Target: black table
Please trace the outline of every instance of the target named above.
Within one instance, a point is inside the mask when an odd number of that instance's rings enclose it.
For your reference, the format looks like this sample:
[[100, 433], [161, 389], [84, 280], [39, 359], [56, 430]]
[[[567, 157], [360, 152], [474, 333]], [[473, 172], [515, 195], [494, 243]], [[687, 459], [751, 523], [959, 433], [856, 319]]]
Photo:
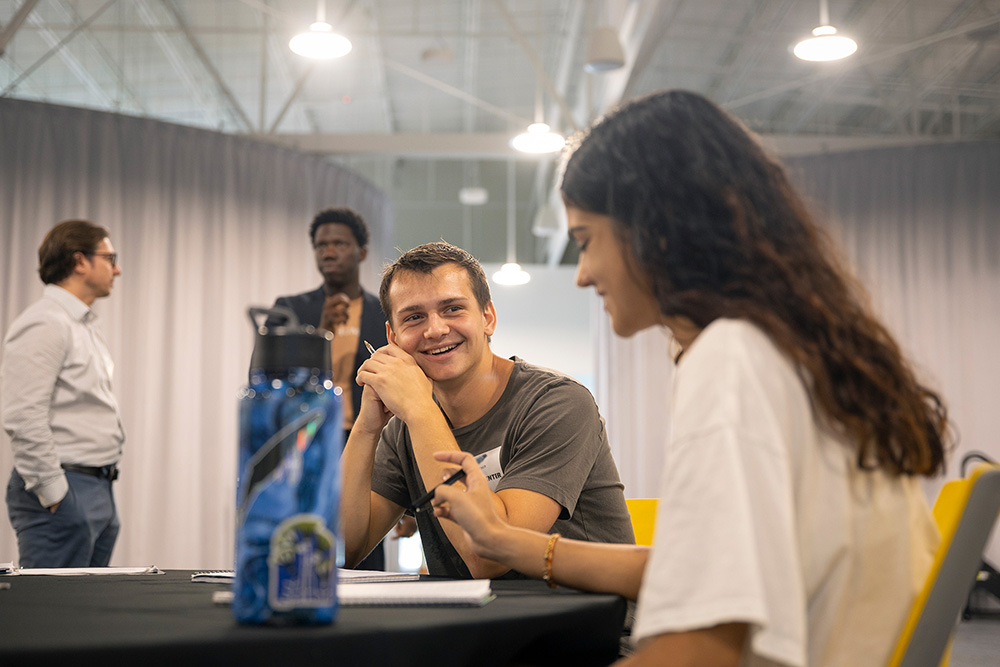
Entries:
[[0, 666], [31, 665], [117, 664], [190, 666], [195, 665], [388, 665], [479, 666], [521, 664], [550, 665], [605, 665], [615, 659], [627, 604], [619, 596], [581, 593], [563, 589], [551, 590], [537, 581], [495, 581], [492, 586], [498, 598], [480, 608], [438, 607], [342, 607], [333, 625], [316, 627], [243, 627], [235, 624], [230, 608], [211, 604], [212, 592], [229, 588], [226, 584], [191, 583], [189, 571], [169, 571], [163, 575], [9, 576], [0, 578], [12, 588], [0, 590]]

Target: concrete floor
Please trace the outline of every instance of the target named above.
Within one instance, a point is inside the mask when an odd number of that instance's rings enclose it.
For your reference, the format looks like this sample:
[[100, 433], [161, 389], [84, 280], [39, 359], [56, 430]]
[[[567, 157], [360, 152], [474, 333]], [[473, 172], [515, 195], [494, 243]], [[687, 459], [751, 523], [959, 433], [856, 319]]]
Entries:
[[977, 617], [960, 623], [955, 633], [953, 641], [950, 667], [1000, 667], [1000, 615], [989, 617]]

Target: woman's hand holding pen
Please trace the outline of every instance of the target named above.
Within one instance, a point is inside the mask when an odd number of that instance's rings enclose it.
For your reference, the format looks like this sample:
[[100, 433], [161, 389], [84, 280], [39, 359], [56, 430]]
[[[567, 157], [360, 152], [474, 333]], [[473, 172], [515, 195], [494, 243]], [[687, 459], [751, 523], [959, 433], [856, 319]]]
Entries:
[[506, 542], [501, 536], [510, 527], [496, 512], [492, 495], [487, 481], [474, 457], [470, 453], [445, 451], [435, 453], [434, 458], [440, 461], [459, 465], [466, 473], [464, 480], [453, 485], [439, 485], [431, 502], [435, 516], [455, 521], [467, 534], [470, 546], [479, 557], [499, 560], [503, 555], [499, 550]]

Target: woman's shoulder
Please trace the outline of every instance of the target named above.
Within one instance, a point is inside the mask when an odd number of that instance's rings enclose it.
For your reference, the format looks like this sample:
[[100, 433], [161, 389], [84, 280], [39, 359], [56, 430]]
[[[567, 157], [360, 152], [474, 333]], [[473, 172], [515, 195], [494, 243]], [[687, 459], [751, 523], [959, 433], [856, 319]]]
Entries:
[[783, 356], [778, 348], [768, 335], [758, 326], [746, 320], [741, 319], [719, 318], [712, 322], [702, 330], [680, 362], [684, 363], [686, 359], [701, 358], [720, 360], [738, 358], [758, 359], [772, 362], [776, 356]]
[[772, 391], [781, 386], [800, 388], [802, 379], [796, 365], [773, 341], [760, 327], [748, 321], [739, 319], [718, 319], [709, 324], [699, 335], [690, 349], [682, 358], [678, 367], [678, 384], [706, 385], [735, 392], [752, 391]]

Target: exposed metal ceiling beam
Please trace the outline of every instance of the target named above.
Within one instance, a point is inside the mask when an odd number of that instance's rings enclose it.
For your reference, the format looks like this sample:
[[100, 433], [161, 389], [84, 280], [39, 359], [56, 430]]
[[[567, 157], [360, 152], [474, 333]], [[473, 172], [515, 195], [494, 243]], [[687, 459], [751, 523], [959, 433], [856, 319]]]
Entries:
[[[121, 66], [108, 52], [102, 43], [87, 30], [80, 37], [83, 42], [99, 54], [109, 73], [116, 81], [119, 93], [125, 98], [126, 106], [131, 112], [146, 113], [146, 109], [135, 92], [126, 82]], [[71, 52], [69, 48], [63, 48], [60, 52], [60, 57], [81, 81], [98, 97], [103, 99], [109, 108], [121, 109], [121, 100], [104, 90], [103, 86], [92, 75], [89, 68], [83, 65]], [[56, 34], [46, 28], [39, 16], [35, 15], [29, 18], [29, 22], [37, 26], [40, 34], [51, 46], [58, 41]], [[54, 4], [72, 19], [77, 24], [80, 18], [75, 9], [64, 0], [57, 0]]]
[[[866, 56], [847, 60], [842, 64], [845, 68], [874, 63], [899, 56], [934, 44], [1000, 23], [1000, 15], [998, 15], [903, 44]], [[733, 109], [786, 92], [820, 82], [840, 74], [840, 71], [829, 71], [810, 75], [741, 97], [723, 104], [726, 109]]]
[[249, 118], [223, 78], [211, 61], [196, 36], [191, 32], [185, 19], [175, 4], [173, 0], [163, 0], [163, 4], [182, 31], [202, 65], [213, 79], [219, 91], [228, 104], [230, 111], [235, 117], [244, 131], [253, 131], [253, 125]]
[[256, 137], [302, 151], [334, 155], [373, 155], [377, 154], [413, 157], [446, 158], [507, 159], [513, 156], [525, 161], [543, 158], [518, 152], [509, 146], [510, 135], [506, 133], [398, 133], [394, 134], [279, 134]]
[[261, 41], [260, 64], [259, 90], [257, 131], [261, 133], [265, 132], [266, 124], [267, 100], [268, 96], [268, 76], [270, 13], [263, 12], [261, 16]]
[[[760, 41], [736, 43], [736, 48], [729, 47], [723, 61], [729, 73], [717, 78], [709, 88], [708, 97], [724, 102], [731, 98], [733, 92], [741, 89], [750, 72], [754, 71], [764, 53], [771, 48], [773, 44]], [[782, 0], [781, 6], [774, 6], [774, 0], [759, 0], [756, 4], [747, 6], [747, 11], [739, 25], [748, 26], [755, 32], [762, 24], [764, 34], [773, 34], [778, 28], [782, 20], [795, 3], [795, 0]], [[764, 7], [765, 3], [772, 6]]]
[[[420, 133], [402, 133], [393, 135], [375, 134], [299, 134], [251, 135], [251, 137], [305, 152], [329, 155], [362, 156], [384, 155], [410, 158], [504, 160], [514, 157], [520, 162], [547, 159], [543, 156], [534, 156], [514, 151], [509, 145], [509, 135], [502, 133], [454, 133], [442, 134]], [[865, 148], [893, 145], [914, 145], [934, 140], [930, 137], [920, 138], [904, 135], [860, 136], [856, 137], [836, 136], [799, 136], [764, 134], [763, 140], [783, 154], [797, 154]]]
[[375, 35], [371, 38], [373, 42], [374, 66], [377, 90], [382, 102], [384, 121], [384, 130], [389, 133], [393, 133], [396, 129], [396, 124], [392, 106], [392, 98], [389, 87], [385, 61], [385, 53], [384, 44], [379, 32], [380, 21], [376, 17], [377, 7], [374, 0], [370, 0], [369, 15]]
[[[462, 41], [462, 83], [465, 90], [478, 92], [476, 86], [478, 79], [477, 74], [480, 62], [479, 40], [466, 36]], [[464, 0], [462, 4], [463, 8], [462, 26], [465, 33], [470, 36], [479, 30], [482, 17], [482, 7], [481, 0]], [[473, 239], [473, 220], [479, 218], [480, 214], [474, 213], [473, 206], [463, 205], [461, 210], [462, 214], [462, 247], [472, 252]], [[466, 159], [462, 161], [462, 187], [481, 186], [481, 176], [478, 161]], [[472, 133], [476, 128], [476, 108], [466, 103], [463, 107], [463, 132]]]
[[[554, 82], [561, 99], [565, 99], [573, 71], [577, 50], [583, 42], [581, 38], [586, 12], [585, 3], [571, 2], [566, 8], [568, 17], [565, 22], [568, 28], [562, 38], [559, 59], [556, 65]], [[554, 193], [554, 185], [551, 181], [555, 172], [553, 166], [556, 156], [549, 155], [546, 159], [537, 161], [534, 185], [529, 203], [527, 219], [533, 221], [541, 207], [546, 206]], [[557, 266], [565, 252], [568, 236], [560, 230], [543, 239], [544, 250], [547, 266]], [[548, 117], [557, 117], [560, 109], [557, 102], [553, 100], [550, 105]], [[582, 72], [577, 72], [577, 78], [587, 76]]]
[[[478, 79], [477, 74], [480, 58], [479, 41], [470, 37], [463, 38], [462, 80], [465, 90], [475, 91]], [[479, 30], [481, 20], [482, 8], [480, 0], [467, 0], [462, 4], [465, 8], [463, 27], [466, 29], [468, 36]], [[463, 129], [467, 132], [475, 132], [475, 106], [465, 104], [463, 118]]]
[[403, 64], [385, 57], [385, 63], [387, 67], [445, 93], [467, 102], [498, 116], [519, 124], [529, 124], [531, 120], [523, 118], [507, 110], [480, 99], [466, 92]]
[[[895, 112], [899, 108], [876, 93], [841, 93], [827, 100], [827, 107], [858, 107], [870, 110], [880, 110], [886, 114]], [[953, 105], [950, 92], [948, 98], [937, 101], [925, 99], [918, 102], [916, 107], [922, 112], [936, 112], [943, 109], [950, 111]], [[997, 103], [990, 101], [963, 103], [963, 111], [971, 115], [987, 114], [997, 108]], [[798, 131], [794, 127], [779, 123], [773, 124], [768, 120], [753, 121], [748, 119], [747, 123], [756, 123], [760, 126], [769, 127], [772, 132], [787, 134], [794, 134]], [[834, 136], [851, 136], [851, 131], [857, 131], [858, 126], [845, 125], [841, 120], [834, 120], [830, 128], [840, 128], [839, 132], [829, 128], [828, 133]], [[817, 124], [804, 123], [797, 129], [807, 133], [817, 132]], [[910, 130], [901, 123], [891, 131], [886, 130], [886, 134], [905, 134]], [[861, 126], [868, 135], [873, 132], [865, 126]]]
[[0, 92], [0, 97], [6, 96], [35, 71], [74, 38], [92, 22], [98, 18], [101, 14], [117, 0], [107, 0], [104, 4], [99, 7], [95, 12], [71, 31], [52, 48], [21, 73], [19, 77], [12, 82]]
[[0, 57], [5, 52], [6, 48], [25, 20], [38, 3], [38, 0], [25, 0], [8, 23], [0, 32]]
[[[63, 48], [58, 50], [58, 56], [89, 92], [103, 107], [113, 107], [113, 100], [105, 91], [86, 67], [85, 68], [69, 49]], [[53, 49], [59, 45], [60, 38], [50, 30], [44, 28], [39, 17], [35, 16], [28, 19], [34, 22], [39, 22], [41, 29], [39, 35], [48, 46]]]
[[213, 95], [210, 99], [205, 92], [193, 73], [188, 66], [188, 59], [183, 56], [173, 41], [164, 30], [156, 30], [158, 23], [158, 18], [147, 0], [134, 0], [133, 6], [140, 17], [153, 31], [153, 38], [189, 93], [194, 99], [195, 107], [203, 113], [213, 126], [220, 126], [222, 122], [222, 116]]
[[272, 7], [268, 4], [259, 0], [238, 0], [248, 6], [261, 12], [266, 17], [273, 17], [285, 22], [289, 27], [294, 26], [295, 21], [288, 13], [280, 11]]
[[273, 121], [267, 132], [268, 135], [274, 135], [281, 122], [295, 100], [298, 96], [309, 77], [315, 69], [318, 61], [311, 60], [296, 81], [294, 86], [285, 103]]
[[[893, 110], [882, 124], [879, 130], [883, 130], [891, 125], [896, 124], [907, 115], [919, 111], [920, 102], [929, 94], [948, 80], [960, 80], [961, 76], [960, 72], [972, 65], [985, 46], [982, 42], [964, 45], [933, 77], [921, 80], [919, 89], [912, 91], [910, 104], [897, 103], [892, 106]], [[916, 132], [919, 128], [911, 128]]]
[[[1000, 117], [1000, 105], [994, 105], [992, 109], [989, 113], [978, 119], [972, 130], [975, 132], [982, 132], [988, 130]], [[997, 85], [1000, 80], [1000, 64], [999, 64], [983, 75], [978, 79], [978, 83], [997, 92], [1000, 99], [1000, 87]]]
[[494, 0], [495, 5], [510, 28], [513, 37], [519, 44], [532, 65], [539, 80], [552, 98], [558, 105], [562, 113], [564, 122], [574, 131], [579, 129], [571, 110], [549, 76], [537, 52], [530, 43], [505, 4], [504, 0]]
[[[471, 33], [455, 30], [432, 31], [409, 29], [378, 29], [377, 34], [384, 38], [466, 38], [504, 40], [511, 38], [509, 32], [505, 30], [488, 31], [484, 30], [477, 30]], [[253, 36], [259, 34], [259, 29], [255, 27], [224, 25], [201, 26], [189, 25], [190, 32], [197, 35]], [[107, 32], [133, 34], [147, 34], [158, 30], [168, 33], [182, 34], [180, 28], [174, 27], [152, 28], [148, 26], [133, 24], [102, 24], [90, 27], [96, 33]], [[377, 32], [364, 28], [351, 28], [351, 37], [375, 37]], [[75, 25], [61, 22], [47, 22], [48, 28], [57, 31], [71, 30]], [[705, 34], [694, 33], [681, 38], [690, 41], [702, 41], [706, 38]], [[289, 30], [301, 30], [302, 25], [289, 21], [288, 26]], [[525, 34], [529, 39], [542, 34], [531, 30], [524, 30]], [[22, 30], [29, 32], [37, 30], [30, 26], [23, 26]], [[567, 0], [567, 2], [575, 2], [580, 0]]]
[[682, 0], [670, 4], [661, 0], [632, 0], [627, 7], [619, 29], [625, 55], [625, 66], [605, 74], [590, 75], [592, 81], [600, 81], [601, 94], [596, 109], [589, 110], [588, 117], [592, 112], [601, 113], [633, 95], [643, 74], [651, 63], [660, 43], [665, 37], [685, 4]]
[[[269, 34], [268, 42], [269, 46], [269, 62], [274, 72], [273, 76], [269, 76], [270, 100], [286, 93], [290, 96], [280, 110], [276, 118], [280, 124], [297, 94], [296, 88], [299, 78], [293, 74], [291, 60], [300, 60], [300, 57], [292, 53], [289, 48], [285, 36], [280, 36], [272, 29]], [[273, 133], [277, 126], [273, 120], [269, 127], [266, 115], [261, 124], [263, 133]], [[303, 110], [306, 124], [310, 125], [312, 132], [317, 128], [311, 126], [311, 120]], [[302, 74], [307, 78], [311, 70]]]
[[[903, 113], [895, 112], [896, 117], [901, 119], [908, 113], [911, 117], [911, 132], [917, 133], [919, 128], [917, 104], [920, 96], [918, 90], [922, 76], [920, 69], [936, 50], [928, 48], [920, 52], [910, 51], [907, 58], [883, 78], [886, 80], [895, 80], [909, 77], [909, 85], [901, 88], [894, 103]], [[937, 33], [954, 28], [957, 24], [968, 16], [981, 0], [965, 0], [962, 4], [954, 8], [942, 21], [938, 22], [933, 31]], [[908, 20], [911, 37], [915, 32], [916, 8], [911, 4], [908, 8]], [[895, 119], [888, 119], [883, 121], [879, 129], [884, 130]]]

